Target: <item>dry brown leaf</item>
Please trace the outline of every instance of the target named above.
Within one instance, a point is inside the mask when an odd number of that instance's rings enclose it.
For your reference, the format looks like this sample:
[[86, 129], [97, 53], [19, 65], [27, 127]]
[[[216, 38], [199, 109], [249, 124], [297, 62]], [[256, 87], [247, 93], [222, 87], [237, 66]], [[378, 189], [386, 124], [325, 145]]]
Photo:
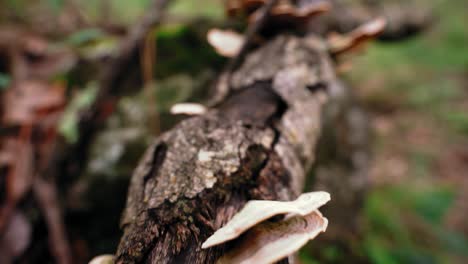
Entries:
[[214, 47], [217, 53], [223, 56], [228, 57], [235, 57], [239, 52], [244, 42], [244, 37], [240, 34], [236, 32], [229, 30], [212, 29], [208, 31], [207, 37], [208, 43]]
[[0, 29], [0, 44], [7, 52], [6, 56], [8, 57], [7, 63], [10, 65], [6, 65], [15, 80], [34, 79], [46, 80], [59, 74], [70, 70], [76, 63], [77, 59], [73, 51], [63, 45], [50, 44], [46, 39], [33, 32], [12, 26], [2, 26]]
[[64, 89], [63, 87], [56, 85], [50, 85], [46, 83], [37, 81], [23, 81], [15, 84], [15, 86], [5, 92], [5, 96], [4, 100], [5, 104], [5, 112], [3, 117], [5, 124], [12, 125], [31, 124], [38, 121], [35, 114], [40, 111], [54, 110], [63, 106], [65, 102]]
[[315, 211], [305, 216], [295, 216], [279, 222], [264, 222], [249, 230], [243, 238], [233, 250], [222, 257], [217, 263], [220, 264], [235, 264], [239, 263], [246, 264], [254, 264], [273, 263], [285, 258], [299, 250], [303, 246], [310, 240], [315, 238], [317, 235], [326, 230], [329, 221], [321, 215], [319, 211]]
[[330, 195], [326, 192], [312, 192], [303, 194], [293, 201], [273, 201], [259, 200], [249, 201], [240, 212], [239, 212], [224, 226], [217, 231], [203, 243], [202, 248], [208, 248], [234, 239], [238, 237], [247, 230], [259, 223], [276, 215], [283, 214], [301, 215], [303, 216], [309, 214], [328, 202], [330, 199]]

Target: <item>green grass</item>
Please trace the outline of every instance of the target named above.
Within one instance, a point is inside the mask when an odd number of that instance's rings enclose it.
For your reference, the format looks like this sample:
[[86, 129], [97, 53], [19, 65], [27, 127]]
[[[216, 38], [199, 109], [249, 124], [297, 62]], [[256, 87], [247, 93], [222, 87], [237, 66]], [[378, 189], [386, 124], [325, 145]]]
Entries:
[[455, 195], [453, 189], [443, 186], [430, 186], [417, 190], [406, 182], [404, 185], [383, 187], [373, 190], [368, 197], [365, 209], [367, 222], [365, 240], [363, 244], [363, 249], [373, 263], [380, 264], [405, 263], [443, 263], [442, 259], [458, 256], [465, 256], [468, 249], [468, 241], [464, 237], [449, 230], [443, 226], [443, 219], [454, 201]]

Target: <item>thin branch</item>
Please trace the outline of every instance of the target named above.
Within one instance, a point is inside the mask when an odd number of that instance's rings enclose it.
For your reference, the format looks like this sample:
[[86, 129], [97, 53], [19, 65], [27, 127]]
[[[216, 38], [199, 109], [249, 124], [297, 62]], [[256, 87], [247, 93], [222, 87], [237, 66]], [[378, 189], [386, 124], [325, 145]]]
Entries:
[[168, 4], [170, 0], [154, 0], [152, 5], [148, 10], [142, 20], [131, 28], [127, 36], [121, 43], [115, 56], [106, 63], [99, 81], [99, 89], [97, 97], [93, 104], [86, 110], [83, 113], [80, 117], [78, 129], [80, 135], [79, 140], [75, 145], [75, 150], [69, 151], [73, 156], [68, 156], [69, 162], [77, 160], [80, 163], [78, 167], [86, 163], [87, 159], [88, 150], [96, 132], [106, 118], [110, 113], [118, 98], [118, 91], [121, 86], [132, 61], [137, 55], [141, 46], [145, 39], [148, 32], [162, 21], [165, 12], [165, 8]]
[[38, 175], [36, 175], [33, 185], [33, 191], [36, 198], [43, 213], [48, 227], [50, 248], [58, 264], [68, 264], [72, 263], [71, 252], [70, 246], [67, 238], [61, 210], [59, 205], [57, 192], [55, 184], [44, 180]]
[[147, 34], [151, 29], [161, 22], [163, 17], [165, 8], [170, 0], [155, 0], [151, 7], [140, 22], [133, 27], [131, 29], [126, 38], [121, 42], [119, 50], [116, 57], [115, 56], [104, 70], [102, 77], [100, 80], [100, 90], [95, 105], [101, 103], [99, 102], [104, 99], [101, 97], [106, 97], [119, 86], [119, 82], [127, 69], [127, 67], [136, 52], [138, 52], [139, 48], [144, 41]]
[[[92, 106], [81, 115], [79, 123], [79, 141], [71, 149], [67, 149], [62, 146], [57, 146], [52, 156], [46, 159], [46, 166], [36, 176], [33, 185], [33, 190], [49, 227], [51, 249], [56, 259], [59, 264], [66, 264], [71, 263], [71, 258], [70, 247], [67, 240], [63, 223], [56, 187], [53, 181], [58, 178], [59, 168], [69, 168], [72, 163], [73, 175], [79, 175], [86, 162], [88, 150], [96, 132], [102, 123], [106, 105], [108, 105], [109, 100], [116, 101], [116, 92], [119, 88], [125, 72], [128, 68], [131, 61], [138, 52], [139, 48], [143, 42], [147, 33], [162, 20], [165, 8], [169, 0], [155, 0], [152, 6], [142, 20], [129, 30], [128, 36], [121, 43], [117, 55], [108, 62], [102, 72], [100, 80], [100, 86], [97, 97]], [[45, 179], [45, 175], [52, 175], [48, 177], [51, 181]], [[64, 167], [60, 163], [64, 161], [67, 163]], [[67, 157], [63, 160], [64, 153], [67, 153]]]

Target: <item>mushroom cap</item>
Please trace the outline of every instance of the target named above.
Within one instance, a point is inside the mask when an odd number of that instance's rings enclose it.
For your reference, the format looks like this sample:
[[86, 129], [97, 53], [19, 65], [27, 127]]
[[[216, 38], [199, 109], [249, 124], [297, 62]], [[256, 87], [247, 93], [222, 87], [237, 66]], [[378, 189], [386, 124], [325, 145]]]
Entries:
[[237, 213], [226, 225], [219, 229], [203, 243], [202, 248], [208, 248], [234, 239], [238, 237], [247, 230], [260, 223], [276, 215], [284, 214], [295, 215], [299, 215], [303, 216], [309, 214], [328, 202], [330, 199], [330, 194], [326, 192], [312, 192], [303, 194], [293, 201], [277, 201], [257, 200], [249, 201], [242, 210]]
[[227, 57], [235, 57], [239, 52], [244, 42], [244, 37], [240, 34], [234, 31], [230, 30], [223, 30], [214, 28], [208, 31], [207, 36], [208, 43], [215, 48], [216, 52], [221, 55]]
[[300, 21], [304, 21], [316, 16], [316, 15], [321, 14], [330, 10], [332, 5], [326, 1], [313, 2], [303, 6], [299, 7], [294, 5], [288, 1], [286, 2], [281, 2], [276, 6], [272, 10], [272, 17], [278, 19], [282, 18], [283, 19], [287, 19], [292, 21], [296, 20]]
[[373, 39], [383, 32], [387, 23], [385, 18], [380, 17], [365, 23], [349, 33], [345, 34], [346, 35], [333, 34], [329, 36], [328, 41], [330, 52], [333, 54], [340, 54], [349, 51], [358, 47], [362, 45]]
[[[331, 4], [327, 0], [309, 1], [303, 1], [297, 4], [290, 0], [280, 0], [273, 8], [271, 12], [271, 16], [270, 20], [274, 23], [283, 23], [296, 25], [300, 25], [305, 23], [312, 18], [318, 15], [328, 11], [331, 9]], [[245, 14], [249, 15], [249, 23], [253, 23], [259, 14], [257, 12], [262, 5], [266, 4], [267, 0], [228, 0], [226, 3], [226, 11], [229, 16], [235, 16], [241, 14]]]
[[113, 255], [107, 254], [109, 255], [102, 255], [94, 257], [89, 263], [90, 264], [111, 264], [115, 263], [115, 257]]
[[196, 115], [200, 115], [206, 113], [207, 109], [206, 107], [200, 104], [194, 103], [180, 103], [173, 105], [170, 110], [171, 114], [177, 114]]
[[237, 263], [247, 264], [274, 263], [296, 252], [310, 240], [313, 239], [322, 232], [325, 232], [328, 225], [328, 220], [322, 216], [318, 210], [304, 216], [295, 216], [279, 222], [264, 222], [248, 231], [239, 243], [236, 243], [233, 250], [228, 252], [218, 262], [218, 264]]

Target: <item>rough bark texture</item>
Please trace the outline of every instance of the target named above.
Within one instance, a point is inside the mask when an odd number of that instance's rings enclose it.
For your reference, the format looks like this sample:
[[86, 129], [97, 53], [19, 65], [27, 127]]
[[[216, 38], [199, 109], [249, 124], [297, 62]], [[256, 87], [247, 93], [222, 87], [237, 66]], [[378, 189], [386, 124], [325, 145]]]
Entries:
[[303, 38], [283, 35], [248, 55], [244, 63], [233, 75], [231, 81], [231, 94], [216, 108], [210, 110], [208, 114], [186, 120], [157, 139], [147, 151], [133, 175], [122, 223], [124, 232], [117, 254], [119, 263], [213, 263], [231, 244], [224, 245], [205, 250], [200, 248], [202, 242], [231, 218], [250, 199], [292, 200], [300, 194], [304, 186], [306, 172], [314, 162], [315, 146], [320, 135], [322, 111], [330, 92], [342, 89], [336, 77], [324, 43], [319, 38], [311, 36]]

